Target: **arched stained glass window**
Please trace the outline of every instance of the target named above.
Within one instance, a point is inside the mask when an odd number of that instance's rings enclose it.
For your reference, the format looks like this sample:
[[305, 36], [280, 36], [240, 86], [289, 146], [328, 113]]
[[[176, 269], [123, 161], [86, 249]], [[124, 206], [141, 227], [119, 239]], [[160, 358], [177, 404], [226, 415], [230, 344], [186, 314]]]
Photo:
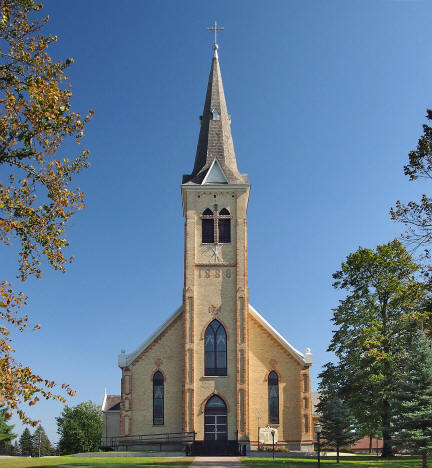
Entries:
[[268, 377], [268, 393], [269, 415], [269, 424], [279, 424], [279, 400], [278, 381], [278, 377], [275, 371], [271, 371]]
[[203, 212], [202, 217], [202, 243], [214, 243], [214, 219], [213, 212], [208, 208]]
[[229, 211], [225, 207], [219, 212], [218, 223], [219, 243], [231, 243], [231, 230], [230, 225], [231, 217]]
[[163, 376], [161, 372], [157, 371], [153, 377], [153, 425], [164, 425], [164, 380]]
[[214, 319], [209, 325], [205, 333], [205, 375], [214, 376], [223, 376], [227, 375], [227, 338], [225, 330], [221, 323]]

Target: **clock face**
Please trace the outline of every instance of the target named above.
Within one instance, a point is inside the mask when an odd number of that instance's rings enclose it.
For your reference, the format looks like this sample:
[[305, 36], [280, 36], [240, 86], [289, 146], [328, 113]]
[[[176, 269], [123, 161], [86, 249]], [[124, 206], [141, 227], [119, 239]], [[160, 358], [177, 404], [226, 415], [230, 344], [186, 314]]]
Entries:
[[201, 246], [201, 252], [205, 259], [204, 261], [211, 263], [219, 263], [223, 262], [222, 253], [222, 246], [219, 244], [206, 244]]

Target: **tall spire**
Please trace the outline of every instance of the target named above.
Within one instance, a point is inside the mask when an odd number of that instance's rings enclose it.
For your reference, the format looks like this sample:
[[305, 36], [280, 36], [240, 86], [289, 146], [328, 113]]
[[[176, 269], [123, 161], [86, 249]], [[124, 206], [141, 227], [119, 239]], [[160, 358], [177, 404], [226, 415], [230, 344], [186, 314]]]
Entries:
[[216, 158], [224, 173], [229, 184], [243, 184], [248, 183], [246, 174], [240, 174], [238, 170], [230, 126], [231, 120], [227, 110], [218, 56], [218, 46], [215, 42], [213, 46], [214, 51], [203, 112], [200, 118], [201, 125], [194, 166], [192, 174], [183, 176], [183, 183], [202, 184], [209, 169]]

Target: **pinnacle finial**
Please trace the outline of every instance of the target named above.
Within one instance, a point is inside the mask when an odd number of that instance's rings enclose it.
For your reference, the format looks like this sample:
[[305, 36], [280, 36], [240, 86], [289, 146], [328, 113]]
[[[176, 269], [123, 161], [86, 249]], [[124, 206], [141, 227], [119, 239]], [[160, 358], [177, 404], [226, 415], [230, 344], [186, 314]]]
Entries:
[[214, 41], [213, 48], [215, 52], [215, 57], [217, 57], [217, 51], [218, 47], [217, 40], [217, 32], [220, 31], [224, 30], [224, 27], [222, 27], [218, 25], [216, 20], [215, 19], [214, 24], [212, 27], [208, 27], [207, 29], [214, 32]]

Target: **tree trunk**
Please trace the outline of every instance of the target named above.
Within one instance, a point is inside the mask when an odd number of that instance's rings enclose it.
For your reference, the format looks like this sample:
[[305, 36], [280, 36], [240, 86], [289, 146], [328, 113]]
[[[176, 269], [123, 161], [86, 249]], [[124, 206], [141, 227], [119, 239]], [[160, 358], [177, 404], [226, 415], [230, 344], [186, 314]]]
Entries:
[[383, 404], [382, 425], [383, 441], [382, 457], [386, 458], [393, 457], [393, 450], [391, 428], [390, 429], [391, 412], [390, 405], [388, 400], [384, 400]]
[[423, 451], [422, 456], [422, 468], [428, 468], [427, 453], [427, 451]]
[[337, 445], [337, 463], [340, 463], [339, 451], [340, 451], [339, 445]]
[[369, 454], [373, 453], [372, 452], [373, 437], [371, 434], [369, 437]]

